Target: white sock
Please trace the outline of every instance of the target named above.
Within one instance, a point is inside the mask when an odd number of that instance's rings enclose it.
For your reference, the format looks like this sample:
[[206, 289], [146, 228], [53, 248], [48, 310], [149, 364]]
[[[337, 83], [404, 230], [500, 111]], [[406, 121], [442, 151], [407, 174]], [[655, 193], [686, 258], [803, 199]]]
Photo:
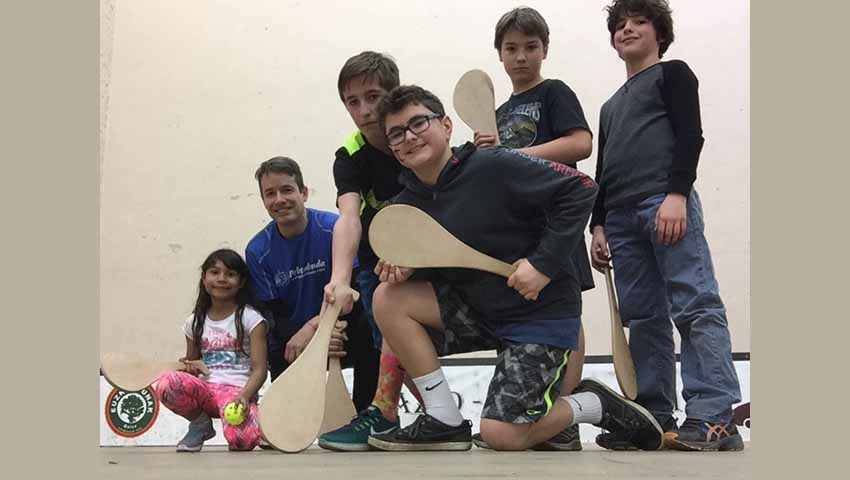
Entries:
[[602, 420], [602, 405], [598, 396], [591, 392], [581, 392], [560, 398], [566, 400], [572, 409], [573, 415], [573, 420], [570, 426], [580, 423], [588, 423], [595, 424]]
[[448, 425], [453, 426], [457, 426], [462, 423], [463, 418], [455, 402], [442, 370], [439, 368], [433, 372], [414, 379], [413, 380], [422, 398], [427, 414]]

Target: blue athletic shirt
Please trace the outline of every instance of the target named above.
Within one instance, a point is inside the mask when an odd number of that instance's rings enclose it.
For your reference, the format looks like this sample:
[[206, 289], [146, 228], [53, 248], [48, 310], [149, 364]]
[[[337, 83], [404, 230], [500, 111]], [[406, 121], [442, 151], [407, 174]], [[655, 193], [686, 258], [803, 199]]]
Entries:
[[323, 296], [323, 288], [330, 280], [332, 268], [332, 232], [339, 215], [334, 213], [306, 208], [308, 223], [304, 232], [295, 238], [287, 239], [280, 234], [276, 224], [273, 220], [249, 241], [246, 251], [246, 259], [250, 271], [252, 288], [257, 299], [263, 302], [282, 300], [286, 306], [286, 322], [274, 326], [278, 338], [288, 338], [320, 312]]

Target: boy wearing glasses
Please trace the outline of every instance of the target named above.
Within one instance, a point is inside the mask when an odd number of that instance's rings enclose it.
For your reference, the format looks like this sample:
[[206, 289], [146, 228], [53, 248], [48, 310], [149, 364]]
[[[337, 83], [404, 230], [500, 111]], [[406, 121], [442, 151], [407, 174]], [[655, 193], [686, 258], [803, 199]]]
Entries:
[[[529, 7], [518, 7], [504, 14], [495, 27], [494, 45], [513, 86], [513, 94], [496, 111], [498, 135], [475, 132], [474, 142], [479, 148], [500, 144], [532, 155], [575, 168], [577, 162], [588, 157], [592, 150], [592, 136], [578, 99], [573, 91], [562, 81], [555, 79], [544, 79], [541, 73], [542, 63], [547, 58], [549, 43], [549, 29], [545, 20], [537, 10]], [[533, 450], [577, 451], [582, 449], [578, 425], [573, 426], [539, 445], [532, 446]], [[580, 328], [578, 349], [571, 353], [561, 389], [563, 393], [570, 393], [580, 380], [584, 362], [584, 333]], [[571, 274], [581, 279], [581, 291], [591, 290], [594, 286], [586, 245], [582, 236], [571, 266]], [[477, 433], [472, 439], [478, 447], [489, 448]]]
[[371, 434], [368, 444], [374, 448], [391, 451], [432, 450], [468, 450], [471, 446], [471, 422], [462, 418], [440, 367], [438, 356], [464, 352], [497, 349], [500, 355], [481, 416], [481, 436], [491, 447], [500, 450], [523, 450], [546, 440], [571, 425], [585, 421], [630, 438], [644, 449], [660, 448], [662, 431], [650, 413], [594, 380], [582, 380], [573, 396], [557, 397], [568, 353], [577, 347], [580, 322], [580, 284], [574, 276], [564, 274], [590, 214], [597, 189], [594, 181], [577, 170], [506, 148], [477, 149], [471, 142], [455, 149], [449, 147], [452, 125], [439, 99], [419, 86], [402, 86], [391, 91], [379, 106], [379, 121], [395, 157], [406, 168], [401, 178], [404, 188], [394, 202], [421, 208], [465, 244], [517, 267], [508, 280], [488, 272], [455, 268], [411, 270], [379, 262], [375, 268], [382, 282], [373, 296], [375, 317], [385, 337], [406, 368], [421, 395], [426, 411], [409, 426], [386, 434]]
[[[602, 270], [613, 259], [622, 318], [630, 327], [630, 348], [637, 374], [638, 401], [652, 412], [667, 431], [665, 442], [672, 449], [695, 451], [737, 451], [745, 447], [733, 419], [732, 405], [740, 401], [740, 389], [731, 354], [731, 345], [725, 308], [720, 297], [704, 229], [703, 216], [699, 196], [693, 187], [700, 152], [703, 145], [697, 79], [686, 63], [679, 60], [661, 62], [661, 58], [674, 39], [671, 11], [666, 0], [617, 0], [607, 7], [610, 42], [626, 66], [627, 80], [601, 108], [596, 178], [601, 187], [590, 224], [592, 233], [591, 256], [594, 267]], [[681, 367], [687, 418], [677, 429], [673, 413], [675, 395], [674, 323], [681, 336]], [[611, 449], [633, 449], [631, 441], [612, 433], [598, 436], [597, 443]]]

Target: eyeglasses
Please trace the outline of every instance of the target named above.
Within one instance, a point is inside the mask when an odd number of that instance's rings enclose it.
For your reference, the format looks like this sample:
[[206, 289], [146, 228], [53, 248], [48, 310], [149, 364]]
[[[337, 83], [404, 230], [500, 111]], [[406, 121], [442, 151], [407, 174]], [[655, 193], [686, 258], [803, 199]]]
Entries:
[[425, 115], [417, 116], [410, 120], [406, 127], [397, 127], [390, 130], [386, 135], [387, 142], [389, 146], [395, 146], [404, 142], [408, 130], [414, 134], [420, 134], [424, 132], [429, 128], [431, 119], [443, 118], [443, 115], [435, 114]]

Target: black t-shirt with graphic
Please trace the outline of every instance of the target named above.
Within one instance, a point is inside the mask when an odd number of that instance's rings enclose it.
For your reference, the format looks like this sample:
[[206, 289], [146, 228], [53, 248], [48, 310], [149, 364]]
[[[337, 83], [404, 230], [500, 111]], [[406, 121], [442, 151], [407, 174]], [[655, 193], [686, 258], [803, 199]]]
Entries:
[[[496, 110], [496, 118], [499, 134], [500, 143], [505, 146], [517, 149], [543, 144], [563, 136], [574, 129], [590, 130], [577, 96], [564, 82], [556, 79], [547, 79], [531, 89], [511, 97]], [[595, 286], [592, 276], [586, 245], [583, 239], [581, 245], [575, 252], [575, 263], [581, 275], [581, 287], [583, 291], [591, 289]], [[576, 168], [576, 164], [572, 162], [571, 167]]]

